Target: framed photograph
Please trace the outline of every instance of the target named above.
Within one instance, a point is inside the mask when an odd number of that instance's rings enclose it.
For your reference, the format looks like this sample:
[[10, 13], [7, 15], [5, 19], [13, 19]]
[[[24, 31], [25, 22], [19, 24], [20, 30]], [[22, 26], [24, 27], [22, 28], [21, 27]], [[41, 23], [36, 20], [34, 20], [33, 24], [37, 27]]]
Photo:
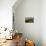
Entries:
[[34, 17], [25, 17], [25, 23], [34, 23]]

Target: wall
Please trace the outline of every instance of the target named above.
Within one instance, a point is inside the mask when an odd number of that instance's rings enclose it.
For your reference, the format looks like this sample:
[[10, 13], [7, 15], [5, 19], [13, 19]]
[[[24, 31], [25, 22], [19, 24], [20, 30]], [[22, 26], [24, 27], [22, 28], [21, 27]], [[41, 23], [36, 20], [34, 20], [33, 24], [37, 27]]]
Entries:
[[41, 38], [42, 42], [42, 46], [46, 46], [46, 0], [42, 0], [41, 3], [41, 16], [42, 14], [41, 19], [41, 36], [42, 40]]
[[[23, 33], [25, 38], [31, 39], [35, 41], [36, 45], [37, 46], [41, 46], [41, 0], [23, 0], [22, 3], [19, 3], [21, 4], [16, 7], [14, 7], [13, 12], [14, 10], [14, 15], [15, 19], [14, 17], [15, 21], [14, 24], [15, 22], [15, 28], [19, 31], [17, 32], [22, 32]], [[34, 23], [25, 23], [25, 17], [34, 17]], [[16, 6], [15, 4], [14, 6]]]
[[12, 29], [12, 8], [13, 4], [17, 1], [15, 0], [0, 0], [0, 27], [6, 27], [10, 29]]

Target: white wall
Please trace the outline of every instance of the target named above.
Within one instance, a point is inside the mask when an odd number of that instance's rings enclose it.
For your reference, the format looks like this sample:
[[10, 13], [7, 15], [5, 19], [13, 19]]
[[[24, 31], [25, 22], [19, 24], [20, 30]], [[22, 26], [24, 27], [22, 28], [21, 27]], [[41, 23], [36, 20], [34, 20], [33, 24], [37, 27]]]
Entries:
[[46, 46], [46, 0], [42, 0], [41, 3], [41, 37], [42, 39], [41, 38], [42, 42], [42, 46]]
[[[28, 37], [26, 38], [31, 39], [35, 41], [36, 45], [37, 46], [42, 46], [40, 45], [41, 43], [41, 0], [23, 0], [23, 2], [19, 5], [18, 5], [17, 9], [16, 7], [14, 8], [15, 12], [14, 10], [15, 22], [15, 27], [18, 31], [19, 32], [23, 32], [25, 38]], [[34, 23], [25, 23], [25, 17], [34, 17]], [[15, 6], [15, 5], [14, 4], [14, 6]], [[16, 9], [15, 10], [15, 8], [16, 8]]]
[[16, 1], [17, 0], [0, 0], [0, 27], [6, 27], [10, 29], [12, 28], [12, 7]]

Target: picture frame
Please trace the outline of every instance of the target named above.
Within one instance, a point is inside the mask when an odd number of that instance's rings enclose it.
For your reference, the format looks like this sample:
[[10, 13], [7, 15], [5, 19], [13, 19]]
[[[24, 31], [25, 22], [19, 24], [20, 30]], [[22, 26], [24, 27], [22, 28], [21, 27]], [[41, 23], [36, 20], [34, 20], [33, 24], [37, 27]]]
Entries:
[[25, 23], [34, 23], [34, 17], [25, 17]]

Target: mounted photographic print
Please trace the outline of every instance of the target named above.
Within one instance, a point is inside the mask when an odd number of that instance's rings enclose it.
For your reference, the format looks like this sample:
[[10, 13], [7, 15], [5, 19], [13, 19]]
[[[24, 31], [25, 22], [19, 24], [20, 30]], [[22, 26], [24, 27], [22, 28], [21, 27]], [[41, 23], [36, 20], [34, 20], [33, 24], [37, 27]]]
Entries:
[[25, 23], [34, 23], [34, 17], [25, 17]]

